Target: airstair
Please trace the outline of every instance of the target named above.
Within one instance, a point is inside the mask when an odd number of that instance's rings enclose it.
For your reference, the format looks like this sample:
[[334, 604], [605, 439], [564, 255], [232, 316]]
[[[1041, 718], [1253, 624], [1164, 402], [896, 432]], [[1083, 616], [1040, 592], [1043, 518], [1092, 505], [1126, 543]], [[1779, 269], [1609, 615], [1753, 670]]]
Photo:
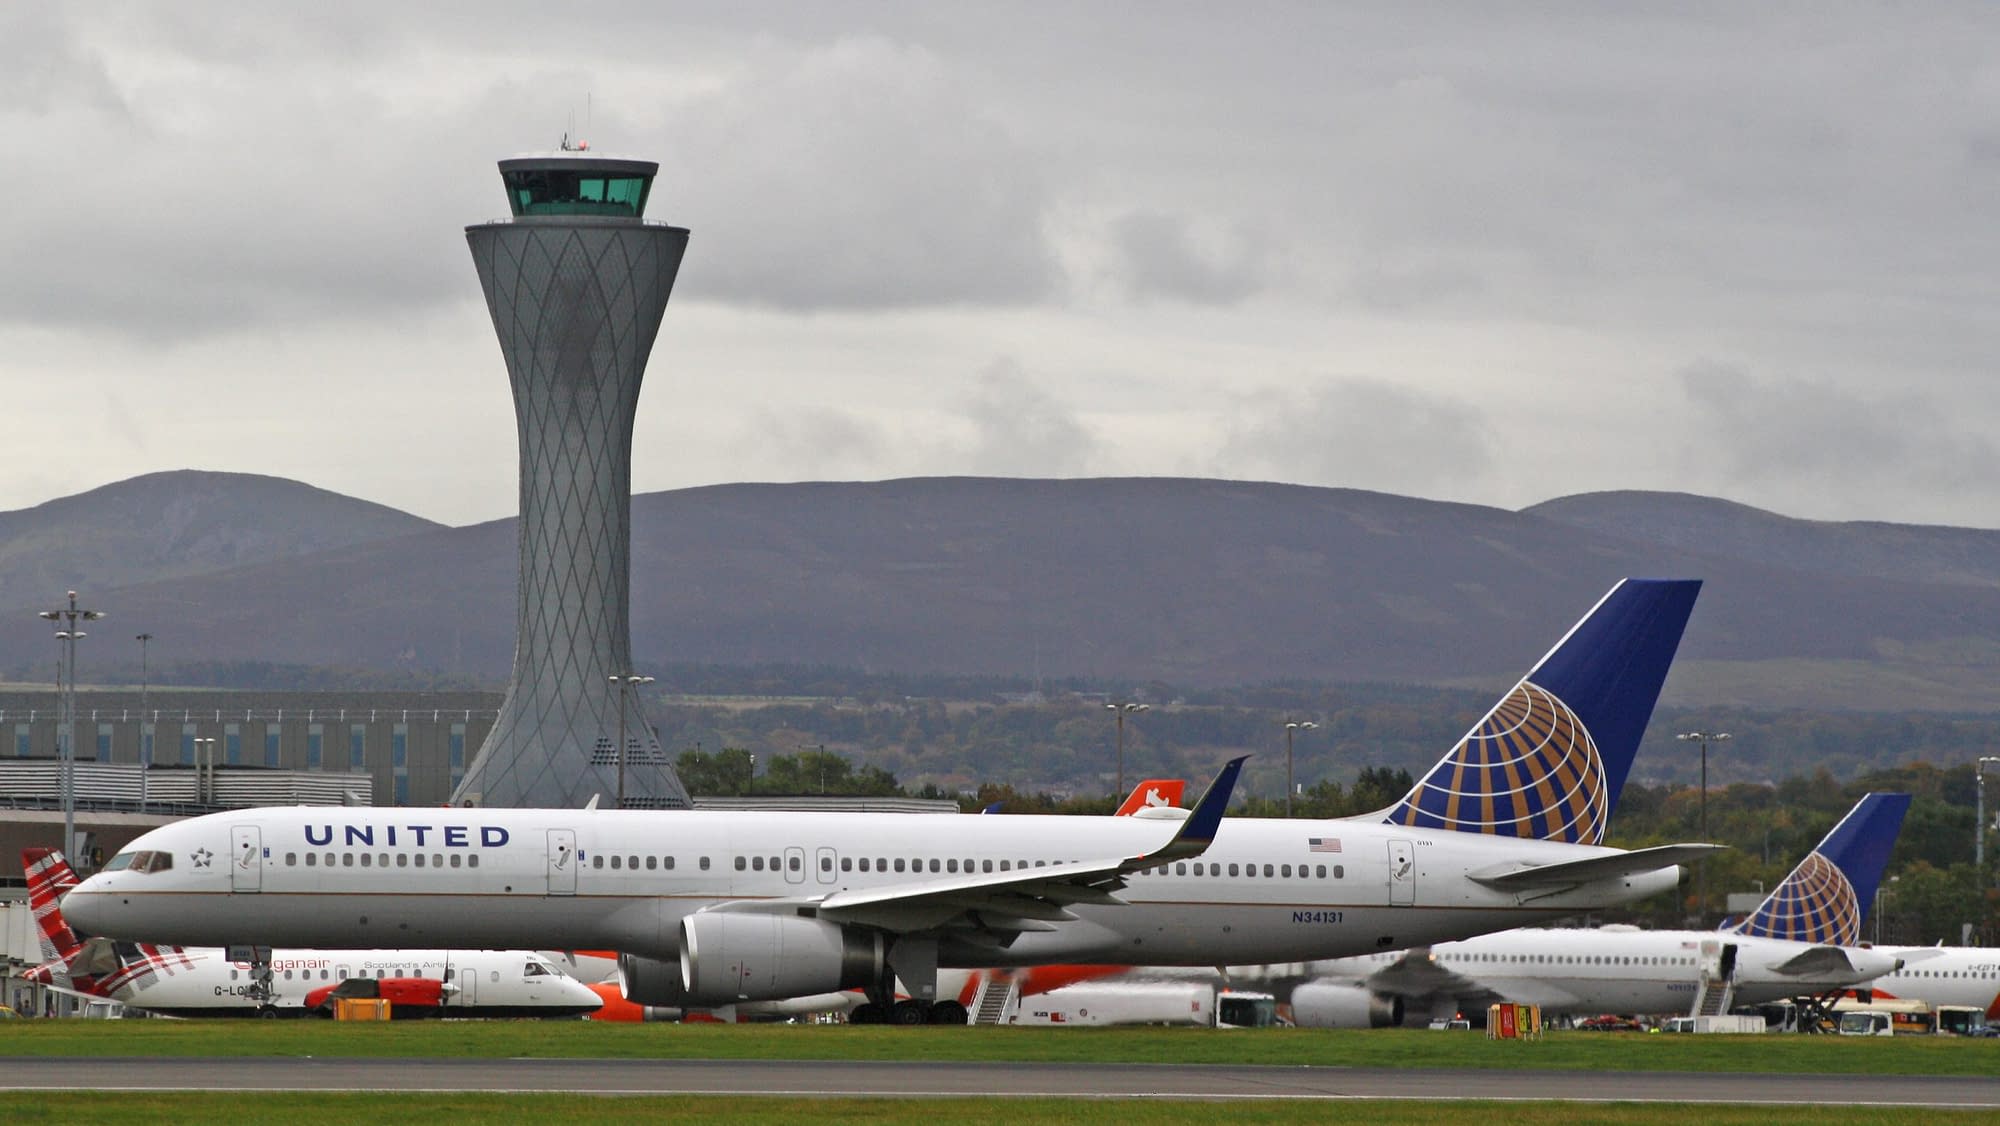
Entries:
[[984, 978], [972, 1006], [972, 1018], [970, 1023], [977, 1025], [998, 1025], [1018, 1003], [1020, 995], [1019, 984], [1011, 974], [1000, 976], [989, 973]]
[[1733, 1000], [1737, 947], [1732, 943], [1724, 943], [1716, 939], [1708, 939], [1701, 942], [1698, 960], [1699, 982], [1697, 995], [1689, 1016], [1713, 1016], [1727, 1013]]

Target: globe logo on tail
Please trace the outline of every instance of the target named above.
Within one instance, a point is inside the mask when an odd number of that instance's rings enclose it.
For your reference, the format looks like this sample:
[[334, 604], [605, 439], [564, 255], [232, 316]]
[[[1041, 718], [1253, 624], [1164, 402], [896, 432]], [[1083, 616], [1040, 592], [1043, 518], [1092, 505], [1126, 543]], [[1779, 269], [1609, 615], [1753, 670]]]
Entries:
[[1574, 711], [1552, 693], [1524, 680], [1447, 755], [1385, 819], [1387, 823], [1584, 844], [1601, 844], [1608, 816], [1608, 789], [1604, 764], [1591, 735]]
[[1809, 856], [1736, 930], [1778, 939], [1840, 945], [1852, 944], [1860, 938], [1862, 911], [1852, 883], [1840, 868], [1816, 851]]

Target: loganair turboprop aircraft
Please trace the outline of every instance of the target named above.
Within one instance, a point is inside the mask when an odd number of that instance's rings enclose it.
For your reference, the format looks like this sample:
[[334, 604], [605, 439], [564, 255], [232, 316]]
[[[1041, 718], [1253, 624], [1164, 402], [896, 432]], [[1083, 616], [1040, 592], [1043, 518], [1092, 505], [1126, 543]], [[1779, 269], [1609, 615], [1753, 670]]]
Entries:
[[[29, 980], [81, 994], [117, 1000], [133, 1008], [174, 1016], [305, 1016], [325, 994], [355, 979], [375, 979], [374, 989], [401, 1002], [415, 1001], [430, 1015], [470, 1017], [573, 1017], [597, 1010], [603, 1002], [587, 987], [563, 974], [546, 958], [533, 952], [498, 950], [274, 950], [263, 968], [230, 958], [224, 949], [81, 941], [58, 909], [57, 897], [77, 880], [58, 850], [32, 847], [23, 851], [32, 909], [39, 930], [44, 963], [22, 975]], [[264, 968], [270, 971], [268, 986], [257, 979]]]
[[[894, 814], [554, 809], [279, 808], [217, 813], [143, 834], [64, 900], [72, 921], [96, 933], [133, 941], [275, 945], [490, 946], [619, 950], [624, 995], [639, 1004], [713, 1006], [862, 987], [871, 996], [854, 1020], [964, 1022], [962, 1006], [937, 1000], [936, 970], [1069, 962], [1204, 965], [1305, 960], [1425, 944], [1608, 907], [1674, 888], [1682, 863], [1716, 846], [1681, 845], [1626, 852], [1600, 843], [1699, 589], [1698, 581], [1621, 581], [1396, 806], [1373, 818], [1318, 821], [1222, 818], [1243, 760], [1228, 763], [1182, 822], [1133, 817], [967, 816], [950, 820]], [[912, 999], [893, 1002], [898, 977]]]
[[1871, 981], [1902, 966], [1903, 955], [1858, 947], [1862, 915], [1880, 880], [1911, 798], [1907, 794], [1868, 794], [1743, 922], [1717, 931], [1648, 931], [1630, 927], [1513, 930], [1406, 952], [1332, 961], [1309, 969], [1314, 979], [1293, 989], [1292, 1008], [1296, 1024], [1325, 1027], [1366, 1027], [1418, 1022], [1499, 1002], [1535, 1003], [1549, 1013], [1720, 1014], [1735, 1004], [1752, 1004], [1832, 992]]

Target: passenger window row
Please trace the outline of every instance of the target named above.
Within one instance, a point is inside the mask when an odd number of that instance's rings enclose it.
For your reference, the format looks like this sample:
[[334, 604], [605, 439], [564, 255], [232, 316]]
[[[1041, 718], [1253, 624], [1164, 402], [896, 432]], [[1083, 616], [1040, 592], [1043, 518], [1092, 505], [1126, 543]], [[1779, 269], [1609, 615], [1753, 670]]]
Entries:
[[[1220, 877], [1225, 876], [1225, 866], [1222, 862], [1175, 862], [1173, 874], [1179, 876], [1198, 876]], [[1324, 864], [1313, 865], [1299, 864], [1296, 868], [1296, 878], [1329, 879], [1329, 867]], [[1266, 863], [1261, 866], [1262, 878], [1295, 878], [1294, 866], [1290, 864], [1275, 865]], [[1226, 865], [1226, 876], [1256, 879], [1259, 875], [1259, 865], [1230, 863]], [[1344, 864], [1331, 866], [1331, 879], [1344, 879]], [[1165, 874], [1166, 865], [1148, 870], [1148, 874]]]
[[[635, 855], [615, 854], [608, 857], [608, 867], [613, 870], [629, 869], [635, 871], [642, 870], [642, 858]], [[674, 870], [676, 865], [674, 856], [650, 856], [643, 857], [643, 870]], [[591, 857], [593, 869], [603, 869], [607, 867], [607, 857], [600, 853]], [[702, 868], [708, 867], [707, 858], [702, 858]]]
[[[1062, 861], [992, 860], [977, 861], [969, 857], [961, 861], [956, 858], [909, 858], [896, 858], [842, 857], [840, 870], [848, 872], [858, 870], [862, 872], [924, 873], [967, 874], [1002, 872], [1064, 863]], [[821, 870], [828, 870], [824, 863]]]
[[[303, 867], [353, 867], [358, 866], [366, 868], [378, 867], [419, 868], [479, 868], [479, 854], [448, 854], [327, 852], [323, 853], [308, 852], [303, 855]], [[287, 852], [284, 859], [285, 867], [300, 867], [300, 854]]]
[[1510, 964], [1524, 963], [1533, 964], [1590, 964], [1656, 966], [1660, 965], [1693, 966], [1697, 960], [1691, 957], [1536, 954], [1514, 954], [1446, 952], [1437, 955], [1442, 960], [1469, 962]]

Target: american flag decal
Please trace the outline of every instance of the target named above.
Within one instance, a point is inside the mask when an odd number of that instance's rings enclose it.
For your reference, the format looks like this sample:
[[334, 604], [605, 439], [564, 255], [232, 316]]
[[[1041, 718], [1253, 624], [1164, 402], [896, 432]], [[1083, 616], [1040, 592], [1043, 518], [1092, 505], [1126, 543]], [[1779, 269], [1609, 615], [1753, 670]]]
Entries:
[[1339, 838], [1308, 838], [1308, 851], [1318, 853], [1341, 853], [1342, 847]]

